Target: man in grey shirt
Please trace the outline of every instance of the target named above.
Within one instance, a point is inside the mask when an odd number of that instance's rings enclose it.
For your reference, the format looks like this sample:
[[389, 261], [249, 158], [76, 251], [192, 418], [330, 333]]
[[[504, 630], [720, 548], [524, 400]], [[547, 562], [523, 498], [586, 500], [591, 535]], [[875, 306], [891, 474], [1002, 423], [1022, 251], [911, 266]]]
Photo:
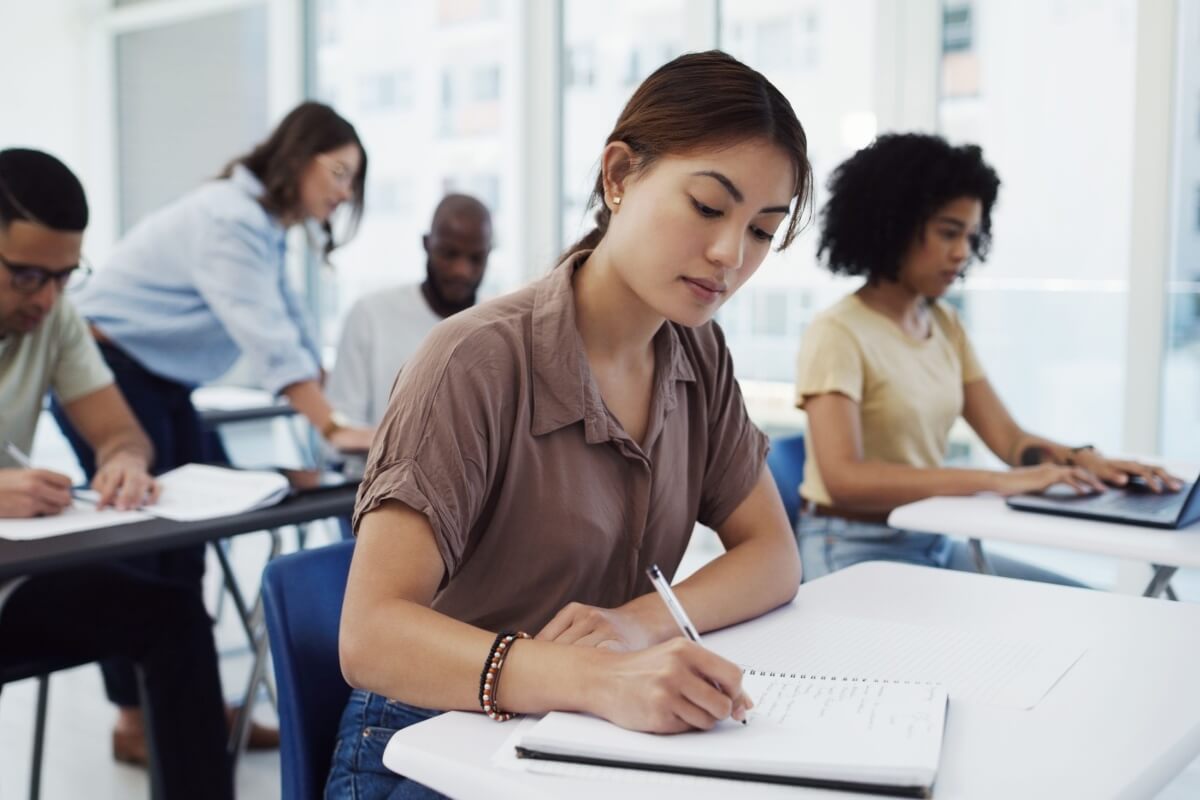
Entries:
[[492, 247], [492, 225], [489, 211], [479, 200], [459, 193], [445, 196], [435, 210], [429, 233], [422, 238], [427, 257], [425, 282], [402, 286], [365, 296], [357, 301], [348, 313], [339, 345], [337, 360], [326, 391], [331, 402], [344, 419], [343, 424], [376, 425], [384, 414], [396, 376], [435, 325], [443, 319], [474, 305]]
[[[96, 452], [98, 469], [92, 482], [102, 504], [128, 509], [154, 497], [156, 487], [148, 473], [153, 457], [151, 444], [133, 416], [81, 319], [61, 294], [73, 277], [81, 274], [81, 244], [89, 213], [83, 189], [75, 175], [56, 158], [35, 150], [0, 150], [0, 440], [14, 442], [10, 460], [0, 459], [0, 536], [5, 518], [60, 514], [73, 504], [69, 477], [21, 464], [31, 444], [47, 388], [57, 393], [68, 417]], [[147, 703], [161, 794], [167, 798], [233, 798], [232, 768], [225, 750], [225, 719], [214, 639], [201, 596], [108, 562], [0, 582], [0, 667], [37, 662], [85, 662], [116, 657], [134, 661], [141, 673], [141, 697]]]

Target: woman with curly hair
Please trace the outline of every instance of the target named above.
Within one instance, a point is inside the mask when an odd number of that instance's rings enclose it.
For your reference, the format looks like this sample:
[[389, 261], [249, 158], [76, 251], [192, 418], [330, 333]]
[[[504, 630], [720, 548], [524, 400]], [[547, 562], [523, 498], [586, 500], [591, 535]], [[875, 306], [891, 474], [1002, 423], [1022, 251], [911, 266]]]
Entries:
[[[992, 212], [1001, 182], [976, 145], [952, 146], [939, 137], [919, 134], [883, 135], [839, 166], [829, 182], [830, 198], [823, 211], [818, 254], [833, 273], [865, 277], [863, 286], [818, 316], [805, 333], [797, 366], [796, 404], [808, 413], [808, 458], [800, 491], [806, 509], [796, 528], [808, 579], [867, 560], [884, 560], [963, 570], [974, 569], [967, 546], [947, 537], [888, 528], [886, 518], [893, 508], [927, 497], [995, 492], [1004, 495], [1039, 491], [1061, 482], [1080, 492], [1104, 491], [1106, 485], [1122, 486], [1137, 475], [1155, 491], [1179, 489], [1179, 483], [1160, 469], [1130, 461], [1105, 458], [1092, 446], [1072, 447], [1027, 432], [1016, 423], [990, 384], [955, 311], [940, 299], [974, 258], [985, 261], [992, 235]], [[1010, 471], [943, 467], [950, 427], [960, 414]], [[1001, 575], [1073, 585], [1069, 579], [1018, 561], [992, 556], [992, 566]]]

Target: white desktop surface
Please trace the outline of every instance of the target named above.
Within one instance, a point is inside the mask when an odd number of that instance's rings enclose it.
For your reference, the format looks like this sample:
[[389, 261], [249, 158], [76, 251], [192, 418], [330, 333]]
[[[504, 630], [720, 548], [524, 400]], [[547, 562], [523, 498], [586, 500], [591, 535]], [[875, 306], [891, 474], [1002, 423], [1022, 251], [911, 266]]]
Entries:
[[[764, 641], [777, 642], [780, 654], [792, 645], [786, 643], [787, 617], [807, 610], [880, 620], [966, 628], [1002, 638], [1048, 640], [1064, 635], [1087, 644], [1088, 652], [1032, 711], [951, 703], [935, 798], [1150, 798], [1200, 753], [1200, 686], [1195, 667], [1200, 660], [1200, 605], [1166, 602], [967, 573], [869, 561], [803, 585], [792, 605], [753, 621], [704, 637], [707, 645], [731, 658], [749, 640], [761, 654]], [[790, 796], [847, 798], [853, 795], [819, 790], [717, 781], [675, 785], [637, 776], [617, 782], [524, 774], [491, 766], [490, 759], [512, 729], [477, 714], [449, 713], [396, 733], [387, 747], [383, 762], [390, 768], [453, 797], [522, 798], [533, 797], [683, 799]]]
[[1180, 530], [1167, 530], [1015, 510], [1008, 507], [1003, 498], [995, 495], [977, 495], [966, 497], [935, 497], [902, 506], [891, 512], [887, 522], [893, 528], [969, 538], [1041, 545], [1143, 561], [1158, 565], [1181, 567], [1200, 567], [1200, 522]]

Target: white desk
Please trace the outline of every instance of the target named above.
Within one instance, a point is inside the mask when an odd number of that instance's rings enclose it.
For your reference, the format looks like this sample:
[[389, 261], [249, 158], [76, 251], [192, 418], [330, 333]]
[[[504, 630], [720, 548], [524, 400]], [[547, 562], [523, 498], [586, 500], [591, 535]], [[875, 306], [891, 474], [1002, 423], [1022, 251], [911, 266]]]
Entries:
[[[987, 576], [880, 562], [863, 563], [803, 585], [793, 604], [749, 623], [705, 637], [706, 644], [731, 659], [750, 641], [775, 642], [785, 639], [789, 620], [808, 611], [899, 622], [954, 626], [1009, 639], [1045, 640], [1064, 635], [1087, 642], [1088, 652], [1032, 711], [951, 702], [936, 798], [1145, 798], [1162, 788], [1200, 752], [1200, 687], [1195, 666], [1200, 659], [1200, 607]], [[652, 784], [652, 776], [623, 772], [629, 783], [531, 775], [492, 767], [490, 757], [508, 736], [512, 723], [498, 725], [479, 714], [448, 713], [395, 734], [383, 758], [388, 767], [453, 797], [609, 799], [698, 800], [734, 797], [822, 797], [846, 799], [853, 795], [799, 788], [710, 781], [685, 785]]]
[[955, 536], [969, 539], [977, 557], [976, 562], [981, 571], [989, 571], [983, 561], [981, 541], [992, 540], [1041, 545], [1148, 562], [1154, 566], [1155, 574], [1145, 592], [1146, 596], [1155, 597], [1168, 588], [1169, 580], [1179, 567], [1200, 567], [1200, 523], [1175, 531], [1013, 510], [1005, 505], [1003, 498], [991, 495], [977, 495], [969, 497], [944, 497], [930, 498], [897, 508], [889, 515], [888, 524], [894, 528]]

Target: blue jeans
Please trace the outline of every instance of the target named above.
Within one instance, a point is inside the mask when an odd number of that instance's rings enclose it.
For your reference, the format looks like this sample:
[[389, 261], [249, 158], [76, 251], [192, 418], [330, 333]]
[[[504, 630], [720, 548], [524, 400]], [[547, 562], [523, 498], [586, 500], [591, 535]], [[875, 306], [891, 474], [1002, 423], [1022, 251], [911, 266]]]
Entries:
[[390, 771], [383, 765], [382, 757], [389, 740], [396, 731], [443, 713], [391, 700], [357, 688], [351, 694], [341, 719], [330, 771], [325, 790], [325, 800], [425, 800], [444, 797], [431, 789]]
[[[854, 522], [834, 517], [816, 517], [805, 514], [798, 521], [797, 534], [803, 566], [804, 580], [808, 581], [864, 561], [889, 561], [970, 572], [976, 571], [967, 543], [940, 535], [893, 529], [885, 525]], [[1011, 558], [989, 554], [988, 561], [1000, 576], [1074, 587], [1089, 588], [1083, 584], [1061, 575]]]

